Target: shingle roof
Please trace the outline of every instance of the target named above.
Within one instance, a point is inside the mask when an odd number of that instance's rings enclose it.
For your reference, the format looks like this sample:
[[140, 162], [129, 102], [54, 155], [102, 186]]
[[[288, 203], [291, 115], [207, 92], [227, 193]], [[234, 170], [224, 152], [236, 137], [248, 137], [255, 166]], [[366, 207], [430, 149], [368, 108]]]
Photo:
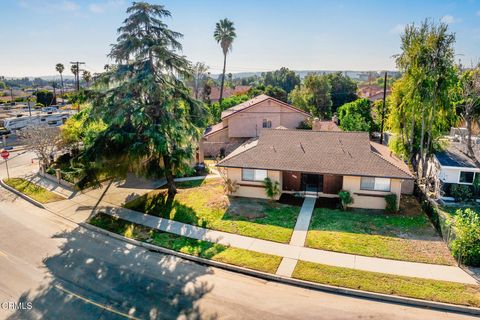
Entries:
[[218, 166], [228, 167], [251, 168], [329, 174], [384, 177], [406, 179], [413, 179], [409, 172], [403, 170], [372, 150], [367, 132], [321, 132], [306, 130], [285, 130], [265, 129], [261, 131], [256, 145], [241, 150], [219, 162]]
[[460, 150], [461, 146], [455, 143], [451, 143], [445, 151], [437, 152], [436, 151], [435, 155], [437, 159], [442, 166], [456, 167], [465, 168], [477, 168], [475, 162]]
[[250, 107], [270, 99], [280, 104], [295, 110], [304, 114], [309, 115], [308, 113], [293, 106], [264, 94], [261, 94], [251, 99], [232, 107], [227, 109], [222, 112], [221, 117], [223, 119], [233, 114], [244, 110]]
[[204, 136], [208, 136], [212, 134], [228, 127], [229, 126], [224, 126], [222, 122], [221, 122], [214, 125], [210, 126], [206, 128], [203, 134]]

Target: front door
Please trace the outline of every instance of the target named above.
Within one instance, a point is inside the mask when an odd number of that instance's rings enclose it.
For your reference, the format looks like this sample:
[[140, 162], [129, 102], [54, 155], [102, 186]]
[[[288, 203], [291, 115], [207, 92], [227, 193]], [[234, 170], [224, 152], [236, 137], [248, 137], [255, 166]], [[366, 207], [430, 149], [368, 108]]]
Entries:
[[323, 192], [323, 175], [315, 174], [302, 174], [302, 183], [304, 191], [311, 192]]

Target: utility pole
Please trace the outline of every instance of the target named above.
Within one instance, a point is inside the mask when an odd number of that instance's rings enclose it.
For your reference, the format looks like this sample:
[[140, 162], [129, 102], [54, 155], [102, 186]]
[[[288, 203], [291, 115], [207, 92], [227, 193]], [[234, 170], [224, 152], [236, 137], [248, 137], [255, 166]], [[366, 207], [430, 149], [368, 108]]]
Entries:
[[80, 65], [85, 64], [85, 62], [81, 62], [77, 61], [75, 62], [70, 62], [71, 64], [76, 65], [77, 69], [77, 74], [75, 75], [76, 83], [76, 90], [79, 91], [80, 87], [79, 83], [80, 71]]
[[381, 125], [380, 140], [380, 144], [383, 144], [383, 139], [384, 123], [386, 104], [386, 96], [387, 78], [387, 72], [385, 72], [384, 77], [383, 103], [382, 112]]

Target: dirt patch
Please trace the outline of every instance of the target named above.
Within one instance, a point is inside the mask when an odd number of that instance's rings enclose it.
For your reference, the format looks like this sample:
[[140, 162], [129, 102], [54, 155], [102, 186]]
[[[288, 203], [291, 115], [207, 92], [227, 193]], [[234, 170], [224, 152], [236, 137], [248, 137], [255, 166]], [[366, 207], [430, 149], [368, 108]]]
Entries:
[[414, 196], [410, 195], [402, 195], [400, 203], [400, 208], [399, 213], [406, 216], [417, 216], [423, 214], [421, 206], [417, 199]]
[[235, 216], [243, 217], [249, 220], [252, 220], [265, 217], [266, 215], [264, 212], [265, 204], [257, 200], [250, 199], [236, 198], [229, 198], [229, 207], [228, 214]]

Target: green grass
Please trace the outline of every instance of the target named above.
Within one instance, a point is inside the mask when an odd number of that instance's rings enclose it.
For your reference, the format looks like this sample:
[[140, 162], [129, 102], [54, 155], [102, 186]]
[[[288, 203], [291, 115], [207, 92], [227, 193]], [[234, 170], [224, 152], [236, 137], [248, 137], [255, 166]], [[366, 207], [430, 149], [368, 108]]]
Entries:
[[167, 201], [166, 190], [156, 190], [126, 203], [124, 207], [149, 214], [211, 229], [222, 231], [268, 240], [284, 243], [288, 243], [292, 234], [300, 208], [265, 200], [257, 199], [228, 197], [224, 195], [222, 181], [221, 179], [206, 179], [181, 182], [177, 184], [178, 193], [172, 203]]
[[429, 263], [449, 265], [456, 264], [446, 245], [437, 234], [427, 217], [421, 210], [418, 204], [412, 203], [412, 199], [407, 198], [409, 212], [402, 212], [398, 214], [390, 215], [379, 212], [365, 211], [345, 211], [320, 208], [315, 210], [312, 219], [306, 241], [308, 247], [340, 252], [399, 260]]
[[269, 273], [275, 273], [281, 261], [281, 257], [267, 254], [259, 253], [247, 250], [235, 248], [200, 240], [190, 238], [156, 230], [113, 217], [109, 215], [100, 213], [91, 219], [89, 223], [96, 226], [121, 235], [134, 239], [187, 254], [242, 267], [253, 269]]
[[22, 178], [12, 178], [8, 179], [3, 180], [6, 184], [24, 194], [37, 201], [41, 203], [47, 203], [61, 200], [65, 199], [61, 196], [56, 194], [27, 180]]
[[340, 267], [336, 267], [302, 261], [298, 261], [292, 277], [299, 279], [330, 285], [380, 293], [454, 304], [480, 307], [480, 286], [426, 279], [385, 274]]

